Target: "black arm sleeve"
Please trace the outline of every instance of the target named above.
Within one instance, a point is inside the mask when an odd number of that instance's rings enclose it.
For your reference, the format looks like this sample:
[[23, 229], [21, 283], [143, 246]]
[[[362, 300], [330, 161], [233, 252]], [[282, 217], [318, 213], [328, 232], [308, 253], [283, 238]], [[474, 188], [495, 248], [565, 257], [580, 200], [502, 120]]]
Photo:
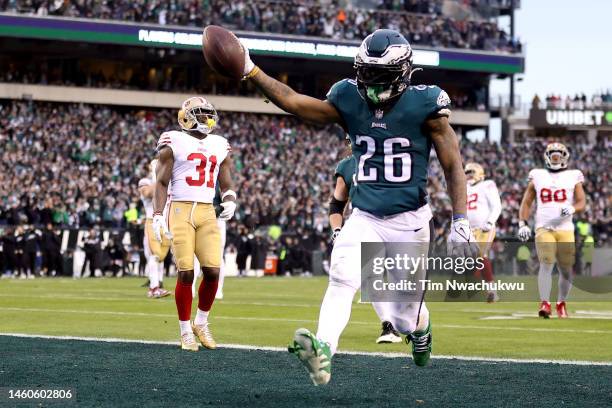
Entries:
[[336, 214], [343, 214], [347, 201], [343, 201], [337, 200], [333, 195], [329, 203], [329, 215]]

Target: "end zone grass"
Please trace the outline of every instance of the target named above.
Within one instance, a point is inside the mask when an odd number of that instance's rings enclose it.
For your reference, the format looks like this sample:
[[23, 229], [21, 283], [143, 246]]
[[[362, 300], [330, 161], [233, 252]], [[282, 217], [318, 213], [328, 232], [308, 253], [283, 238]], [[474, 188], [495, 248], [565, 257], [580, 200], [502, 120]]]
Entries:
[[[225, 299], [215, 304], [211, 318], [213, 331], [218, 342], [246, 345], [246, 349], [222, 349], [193, 353], [183, 352], [175, 345], [28, 338], [5, 336], [1, 333], [24, 333], [36, 335], [74, 336], [178, 342], [178, 327], [173, 297], [156, 300], [147, 299], [140, 279], [72, 279], [0, 280], [0, 382], [2, 387], [69, 387], [77, 389], [78, 406], [276, 406], [280, 407], [347, 406], [425, 406], [436, 407], [459, 406], [608, 406], [612, 398], [612, 305], [608, 303], [570, 303], [571, 320], [536, 319], [537, 303], [429, 303], [433, 324], [435, 355], [548, 360], [586, 360], [580, 364], [570, 364], [444, 359], [434, 358], [430, 367], [417, 368], [408, 357], [409, 347], [404, 344], [377, 345], [373, 342], [379, 333], [379, 324], [370, 304], [355, 304], [351, 321], [341, 341], [340, 350], [396, 353], [396, 357], [338, 354], [334, 359], [332, 382], [326, 387], [313, 387], [304, 369], [294, 357], [285, 352], [254, 350], [252, 346], [285, 347], [297, 327], [304, 326], [314, 329], [326, 283], [324, 278], [287, 278], [231, 279], [226, 280]], [[46, 401], [42, 406], [66, 406]], [[590, 365], [588, 361], [604, 362], [608, 365]], [[166, 286], [171, 288], [175, 282], [167, 281]]]
[[[178, 341], [178, 326], [173, 296], [163, 299], [147, 299], [140, 279], [124, 278], [120, 279], [49, 279], [0, 281], [0, 332], [92, 337], [108, 337], [168, 341]], [[567, 303], [572, 319], [537, 319], [537, 301], [517, 303], [428, 303], [432, 318], [435, 339], [434, 354], [529, 359], [612, 361], [612, 302]], [[321, 301], [326, 287], [326, 278], [275, 278], [247, 279], [227, 278], [224, 299], [216, 302], [211, 313], [212, 330], [218, 342], [225, 343], [285, 347], [296, 328], [303, 326], [315, 330]], [[348, 328], [341, 339], [340, 350], [384, 352], [407, 352], [406, 344], [378, 345], [374, 343], [381, 327], [371, 305], [355, 303]], [[165, 287], [173, 290], [174, 280], [168, 280]]]

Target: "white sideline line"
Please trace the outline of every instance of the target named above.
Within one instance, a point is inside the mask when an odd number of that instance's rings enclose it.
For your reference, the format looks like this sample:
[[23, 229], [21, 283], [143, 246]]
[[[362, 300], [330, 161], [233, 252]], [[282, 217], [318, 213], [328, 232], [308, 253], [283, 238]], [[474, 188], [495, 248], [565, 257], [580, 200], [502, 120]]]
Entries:
[[[612, 330], [582, 329], [547, 328], [529, 327], [495, 326], [464, 325], [442, 324], [435, 324], [435, 328], [490, 330], [517, 331], [561, 333], [600, 334], [612, 334]], [[145, 313], [143, 312], [131, 312], [91, 310], [54, 309], [36, 308], [0, 307], [0, 311], [14, 311], [75, 314], [129, 316], [152, 317], [175, 318], [176, 314]], [[261, 321], [286, 322], [311, 323], [316, 323], [316, 320], [310, 319], [270, 318], [251, 317], [241, 316], [214, 316], [213, 319], [228, 320]], [[371, 321], [350, 321], [350, 324], [374, 326], [379, 322]]]
[[[496, 358], [472, 356], [432, 355], [432, 359], [447, 360], [455, 360], [485, 362], [497, 362], [520, 363], [522, 364], [529, 363], [571, 365], [592, 366], [612, 366], [612, 362], [596, 361], [572, 360], [524, 359], [506, 358]], [[72, 336], [61, 336], [34, 334], [15, 333], [0, 333], [0, 336], [24, 338], [34, 338], [58, 340], [69, 340], [86, 341], [110, 343], [130, 343], [154, 345], [167, 345], [178, 346], [180, 342], [166, 341], [156, 341], [118, 338], [103, 338]], [[219, 348], [246, 350], [255, 351], [255, 350], [279, 352], [286, 352], [286, 348], [266, 346], [234, 344], [219, 344]], [[404, 353], [375, 352], [355, 351], [339, 351], [338, 354], [391, 358], [410, 358], [408, 354]]]

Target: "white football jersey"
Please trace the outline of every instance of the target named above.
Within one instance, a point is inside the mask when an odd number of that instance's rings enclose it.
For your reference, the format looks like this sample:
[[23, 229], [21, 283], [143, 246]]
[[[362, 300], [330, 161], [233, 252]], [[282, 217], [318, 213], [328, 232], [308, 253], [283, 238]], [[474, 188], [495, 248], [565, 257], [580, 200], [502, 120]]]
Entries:
[[[153, 198], [147, 198], [141, 195], [140, 198], [141, 201], [145, 210], [145, 217], [148, 218], [153, 218]], [[149, 178], [143, 178], [139, 181], [138, 185], [138, 189], [144, 186], [148, 186], [153, 185], [153, 181]]]
[[501, 202], [499, 193], [494, 180], [483, 180], [473, 185], [467, 184], [467, 215], [471, 228], [482, 228], [488, 222], [495, 224], [501, 212]]
[[169, 131], [162, 134], [159, 140], [157, 148], [167, 146], [172, 149], [174, 157], [174, 164], [171, 181], [172, 185], [171, 201], [182, 201], [212, 203], [215, 195], [215, 190], [220, 166], [231, 150], [229, 143], [225, 138], [214, 134], [208, 134], [204, 139], [198, 139], [184, 132], [176, 131]]
[[529, 181], [533, 182], [536, 194], [537, 206], [535, 219], [536, 221], [536, 228], [545, 228], [555, 230], [572, 230], [573, 232], [574, 227], [571, 216], [561, 217], [561, 212], [562, 208], [573, 205], [574, 201], [574, 191], [576, 184], [584, 182], [584, 176], [580, 170], [565, 170], [557, 172], [552, 172], [545, 169], [532, 169], [529, 174]]

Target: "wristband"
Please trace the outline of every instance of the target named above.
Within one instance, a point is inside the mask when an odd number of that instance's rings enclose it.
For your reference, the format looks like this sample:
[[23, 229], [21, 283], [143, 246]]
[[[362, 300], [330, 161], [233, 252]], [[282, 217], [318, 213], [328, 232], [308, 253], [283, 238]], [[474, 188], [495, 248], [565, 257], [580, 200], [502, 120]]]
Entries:
[[159, 211], [154, 211], [153, 215], [155, 216], [156, 215], [163, 215], [163, 212]]
[[459, 213], [457, 214], [453, 214], [452, 220], [455, 221], [462, 219], [466, 219], [466, 216], [463, 214]]
[[231, 190], [226, 190], [228, 191], [223, 192], [221, 196], [221, 200], [223, 201], [227, 196], [231, 196], [230, 195], [234, 197], [234, 201], [235, 200], [237, 199], [237, 195], [235, 191]]
[[257, 74], [260, 70], [260, 68], [259, 67], [255, 65], [253, 69], [246, 75], [243, 78], [243, 80], [247, 80], [251, 78]]

